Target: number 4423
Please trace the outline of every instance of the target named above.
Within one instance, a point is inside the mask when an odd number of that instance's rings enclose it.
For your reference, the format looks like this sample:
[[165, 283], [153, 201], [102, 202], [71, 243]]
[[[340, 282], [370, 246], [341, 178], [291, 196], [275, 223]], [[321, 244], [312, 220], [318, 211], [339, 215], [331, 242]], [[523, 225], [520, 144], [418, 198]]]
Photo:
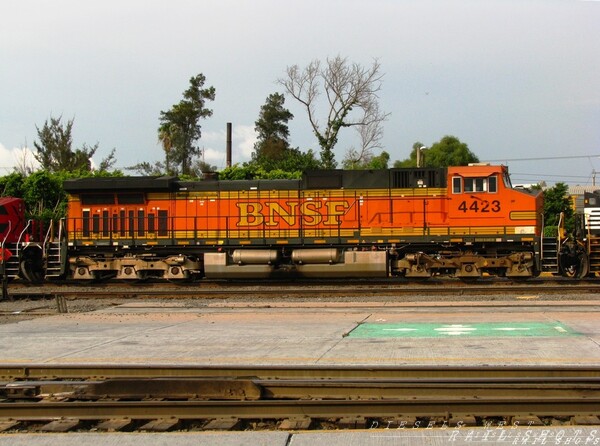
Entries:
[[499, 200], [494, 200], [490, 202], [486, 200], [473, 200], [470, 204], [466, 201], [462, 201], [458, 208], [461, 211], [466, 212], [470, 211], [474, 212], [487, 213], [491, 212], [495, 213], [500, 212], [501, 208]]

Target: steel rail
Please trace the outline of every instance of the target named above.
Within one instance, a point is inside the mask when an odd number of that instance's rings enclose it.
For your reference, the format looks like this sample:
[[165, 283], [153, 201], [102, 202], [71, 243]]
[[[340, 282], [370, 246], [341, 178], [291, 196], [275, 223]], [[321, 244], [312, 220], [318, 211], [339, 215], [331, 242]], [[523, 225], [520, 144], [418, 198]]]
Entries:
[[10, 295], [16, 298], [55, 298], [59, 296], [69, 297], [104, 298], [143, 298], [164, 297], [168, 298], [181, 297], [206, 298], [215, 297], [266, 297], [275, 296], [279, 297], [306, 296], [350, 297], [383, 296], [416, 295], [422, 296], [431, 295], [494, 295], [522, 293], [563, 294], [600, 294], [600, 285], [572, 285], [568, 286], [560, 285], [528, 286], [522, 285], [500, 286], [442, 287], [437, 286], [429, 287], [425, 286], [415, 287], [352, 287], [341, 286], [334, 288], [293, 288], [285, 287], [253, 289], [244, 288], [212, 289], [205, 289], [201, 287], [190, 289], [173, 288], [156, 290], [141, 287], [137, 289], [130, 288], [93, 290], [89, 289], [70, 290], [66, 289], [54, 290], [29, 290], [11, 291]]
[[65, 296], [65, 297], [85, 295], [92, 297], [115, 297], [116, 293], [124, 297], [187, 297], [202, 297], [247, 295], [276, 296], [294, 296], [315, 294], [333, 296], [396, 295], [415, 294], [415, 295], [488, 294], [535, 292], [552, 294], [561, 293], [600, 293], [600, 281], [596, 278], [576, 281], [559, 278], [543, 278], [531, 279], [525, 282], [502, 279], [486, 278], [471, 282], [466, 282], [454, 279], [442, 279], [436, 278], [424, 281], [389, 278], [373, 280], [287, 281], [226, 281], [203, 281], [191, 283], [151, 282], [125, 282], [87, 283], [67, 281], [59, 285], [48, 283], [37, 286], [20, 283], [11, 284], [11, 296], [16, 297], [41, 296], [50, 297]]
[[0, 397], [13, 400], [28, 399], [39, 400], [58, 395], [62, 398], [81, 401], [107, 399], [120, 399], [133, 400], [153, 398], [167, 399], [242, 400], [336, 399], [367, 400], [390, 399], [476, 399], [505, 398], [509, 395], [515, 395], [524, 400], [556, 398], [574, 400], [600, 397], [600, 378], [590, 379], [577, 378], [549, 380], [539, 377], [532, 378], [476, 379], [436, 379], [420, 380], [416, 379], [392, 380], [388, 379], [326, 380], [318, 379], [290, 380], [210, 379], [171, 378], [167, 379], [112, 379], [104, 381], [29, 381], [0, 384]]
[[180, 419], [202, 419], [223, 418], [256, 419], [359, 417], [447, 416], [457, 414], [467, 414], [481, 416], [511, 416], [523, 414], [541, 416], [571, 416], [597, 414], [600, 412], [600, 398], [577, 399], [569, 398], [525, 399], [516, 394], [510, 394], [503, 398], [479, 399], [441, 399], [429, 400], [399, 399], [367, 400], [287, 400], [229, 401], [113, 401], [14, 403], [0, 404], [0, 418], [9, 418], [21, 420], [40, 420], [59, 417], [86, 420], [108, 419], [118, 417], [137, 419], [175, 418]]
[[[482, 417], [527, 415], [559, 417], [600, 415], [600, 367], [505, 367], [497, 368], [475, 367], [297, 367], [202, 367], [130, 367], [41, 366], [3, 366], [0, 371], [14, 380], [1, 386], [0, 418], [28, 421], [68, 418], [83, 420], [97, 420], [123, 418], [139, 420], [158, 419], [265, 419], [394, 418], [410, 416], [444, 417], [469, 415]], [[67, 381], [77, 378], [91, 381]]]
[[292, 380], [313, 379], [352, 379], [404, 379], [421, 380], [434, 379], [459, 380], [515, 378], [524, 379], [544, 378], [549, 380], [570, 379], [584, 379], [595, 380], [600, 377], [600, 366], [507, 366], [497, 367], [475, 366], [331, 366], [248, 366], [220, 365], [180, 366], [109, 364], [0, 364], [0, 380], [63, 380], [76, 379], [87, 380], [160, 378], [219, 378], [282, 379]]

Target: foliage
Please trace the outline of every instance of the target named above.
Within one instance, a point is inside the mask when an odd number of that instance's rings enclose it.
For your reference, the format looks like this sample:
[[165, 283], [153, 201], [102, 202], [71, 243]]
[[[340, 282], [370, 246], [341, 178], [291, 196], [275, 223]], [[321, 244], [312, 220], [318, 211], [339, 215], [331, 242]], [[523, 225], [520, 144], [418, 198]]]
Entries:
[[127, 170], [136, 172], [140, 175], [149, 176], [160, 176], [165, 175], [166, 170], [165, 163], [158, 161], [153, 164], [149, 162], [144, 162], [131, 166], [124, 168]]
[[[34, 146], [38, 152], [33, 156], [40, 162], [42, 169], [51, 172], [69, 171], [70, 172], [79, 171], [88, 172], [92, 170], [91, 159], [98, 149], [98, 142], [93, 146], [89, 146], [84, 143], [81, 148], [72, 150], [72, 132], [74, 119], [69, 120], [65, 125], [61, 123], [61, 117], [56, 118], [50, 117], [50, 121], [46, 120], [41, 130], [36, 126], [39, 142], [34, 142]], [[107, 158], [102, 161], [98, 170], [106, 171], [112, 167], [116, 161], [115, 156], [115, 149], [113, 149]]]
[[14, 172], [10, 174], [0, 178], [0, 196], [18, 197], [21, 198], [23, 197], [23, 185], [25, 177], [22, 173]]
[[[380, 72], [380, 63], [376, 60], [370, 68], [366, 68], [356, 63], [352, 63], [339, 55], [323, 64], [317, 60], [312, 61], [306, 68], [302, 69], [297, 65], [287, 67], [285, 78], [277, 80], [289, 94], [305, 106], [310, 124], [321, 148], [320, 153], [322, 168], [331, 169], [337, 166], [333, 150], [338, 141], [338, 136], [341, 128], [374, 126], [378, 128], [386, 120], [388, 115], [380, 111], [378, 104], [378, 93], [381, 89], [383, 75]], [[318, 101], [322, 92], [327, 99], [326, 104], [327, 112], [324, 125], [317, 119]], [[376, 130], [369, 133], [375, 137], [374, 141], [377, 145], [382, 132]]]
[[388, 169], [389, 159], [390, 161], [390, 155], [386, 151], [382, 151], [382, 153], [378, 156], [373, 157], [368, 164], [366, 168], [376, 170], [379, 169]]
[[558, 226], [544, 226], [543, 233], [544, 237], [548, 237], [555, 238], [558, 236]]
[[564, 225], [567, 232], [572, 232], [575, 225], [575, 218], [571, 200], [568, 194], [568, 186], [563, 183], [556, 183], [554, 187], [546, 189], [544, 192], [544, 223], [546, 227], [551, 226], [558, 226], [560, 218], [560, 214], [563, 213], [564, 219]]
[[[423, 167], [437, 167], [460, 166], [467, 165], [473, 163], [479, 162], [478, 157], [470, 151], [466, 143], [462, 143], [457, 137], [451, 136], [444, 136], [440, 141], [435, 143], [425, 151]], [[417, 167], [417, 151], [424, 145], [418, 142], [413, 145], [413, 149], [409, 157], [402, 161], [397, 161], [393, 167]]]
[[57, 220], [66, 216], [67, 204], [67, 196], [63, 188], [63, 183], [66, 179], [86, 177], [115, 177], [122, 176], [121, 171], [109, 172], [105, 171], [87, 172], [68, 172], [64, 171], [53, 173], [41, 170], [35, 172], [28, 176], [24, 176], [19, 173], [13, 173], [0, 178], [0, 196], [11, 196], [21, 198], [25, 201], [26, 218], [42, 221], [47, 225], [50, 220]]
[[[294, 116], [283, 106], [286, 98], [281, 94], [276, 93], [269, 96], [260, 111], [259, 117], [255, 124], [255, 129], [258, 134], [258, 139], [250, 162], [244, 163], [243, 172], [237, 171], [235, 175], [237, 180], [239, 176], [250, 179], [300, 178], [304, 170], [317, 169], [321, 166], [311, 149], [305, 153], [297, 148], [291, 148], [288, 141], [289, 131], [287, 123]], [[224, 178], [233, 173], [229, 171], [220, 174], [220, 178]]]
[[219, 180], [235, 180], [268, 179], [301, 179], [303, 171], [302, 170], [290, 171], [280, 169], [276, 169], [267, 171], [263, 168], [256, 165], [246, 164], [242, 166], [237, 164], [219, 171]]
[[165, 166], [168, 174], [191, 174], [192, 159], [200, 153], [200, 148], [195, 144], [201, 138], [201, 127], [198, 123], [200, 119], [212, 116], [213, 111], [205, 107], [206, 101], [215, 99], [215, 87], [203, 88], [206, 79], [202, 73], [190, 78], [190, 86], [183, 94], [183, 99], [169, 110], [160, 112], [160, 125], [158, 129], [158, 137], [162, 144], [165, 151]]
[[52, 174], [45, 171], [38, 171], [29, 176], [24, 180], [23, 189], [23, 196], [26, 206], [27, 218], [32, 218], [47, 223], [51, 220], [60, 219], [66, 215], [67, 199], [66, 194], [63, 189], [62, 183], [68, 176], [64, 172], [59, 174]]
[[269, 172], [274, 171], [293, 172], [317, 169], [320, 168], [320, 163], [315, 157], [314, 152], [311, 150], [304, 152], [297, 148], [289, 148], [285, 150], [285, 157], [276, 159], [263, 158], [260, 160], [253, 160], [243, 165], [247, 166], [256, 172], [261, 171]]
[[212, 173], [218, 171], [217, 166], [211, 165], [208, 163], [199, 159], [197, 159], [192, 163], [191, 174], [194, 178], [203, 178], [206, 173]]
[[[126, 170], [132, 171], [145, 176], [160, 176], [169, 175], [165, 163], [158, 161], [153, 164], [149, 162], [143, 162], [132, 166], [126, 167]], [[193, 161], [188, 174], [183, 174], [177, 175], [182, 179], [184, 178], [192, 180], [197, 180], [203, 178], [206, 173], [215, 172], [218, 168], [198, 159]], [[171, 171], [171, 175], [176, 172]]]
[[388, 169], [390, 154], [383, 150], [379, 156], [372, 156], [367, 160], [363, 162], [358, 161], [348, 157], [344, 160], [343, 165], [343, 169], [354, 170], [369, 170]]

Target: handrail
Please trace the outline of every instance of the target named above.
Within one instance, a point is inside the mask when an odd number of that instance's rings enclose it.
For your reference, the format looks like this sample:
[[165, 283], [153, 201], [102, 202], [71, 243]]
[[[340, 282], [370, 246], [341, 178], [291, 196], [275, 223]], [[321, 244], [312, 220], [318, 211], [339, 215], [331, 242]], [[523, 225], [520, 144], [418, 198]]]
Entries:
[[586, 214], [588, 215], [584, 215], [584, 219], [585, 227], [587, 231], [587, 254], [590, 255], [591, 253], [591, 241], [590, 243], [591, 235], [591, 214]]
[[29, 219], [26, 226], [25, 227], [20, 234], [18, 239], [17, 244], [16, 254], [18, 255], [19, 253], [19, 249], [23, 236], [26, 232], [29, 227], [32, 223], [33, 219]]
[[540, 253], [540, 259], [544, 259], [544, 241], [545, 235], [544, 237], [545, 231], [544, 232], [545, 226], [545, 218], [543, 212], [541, 215], [541, 234]]
[[52, 234], [54, 224], [54, 220], [50, 220], [50, 224], [46, 233], [42, 246], [42, 255], [44, 259], [46, 255], [46, 247]]
[[564, 213], [561, 212], [559, 215], [559, 220], [557, 230], [557, 253], [560, 253], [561, 249], [561, 237], [562, 227], [563, 223]]
[[65, 218], [64, 217], [60, 219], [59, 228], [58, 240], [61, 241], [62, 239], [62, 235], [65, 222]]

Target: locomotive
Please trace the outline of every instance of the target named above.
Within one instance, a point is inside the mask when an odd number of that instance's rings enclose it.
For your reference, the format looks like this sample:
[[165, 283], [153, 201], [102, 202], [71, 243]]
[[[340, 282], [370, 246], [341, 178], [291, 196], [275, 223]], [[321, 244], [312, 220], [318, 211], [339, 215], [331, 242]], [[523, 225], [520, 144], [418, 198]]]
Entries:
[[580, 241], [562, 242], [561, 237], [543, 237], [543, 200], [541, 192], [512, 188], [507, 166], [477, 164], [444, 168], [408, 168], [381, 170], [334, 170], [306, 171], [300, 180], [217, 180], [184, 181], [172, 176], [150, 177], [86, 178], [65, 181], [64, 188], [69, 197], [67, 217], [52, 224], [43, 237], [29, 238], [31, 222], [24, 222], [22, 200], [12, 198], [0, 200], [0, 234], [3, 275], [33, 281], [63, 277], [82, 280], [125, 279], [140, 280], [154, 278], [170, 280], [217, 279], [400, 277], [424, 279], [441, 274], [471, 280], [487, 275], [521, 278], [536, 277], [541, 271], [566, 272], [579, 277], [588, 273], [589, 263]]

